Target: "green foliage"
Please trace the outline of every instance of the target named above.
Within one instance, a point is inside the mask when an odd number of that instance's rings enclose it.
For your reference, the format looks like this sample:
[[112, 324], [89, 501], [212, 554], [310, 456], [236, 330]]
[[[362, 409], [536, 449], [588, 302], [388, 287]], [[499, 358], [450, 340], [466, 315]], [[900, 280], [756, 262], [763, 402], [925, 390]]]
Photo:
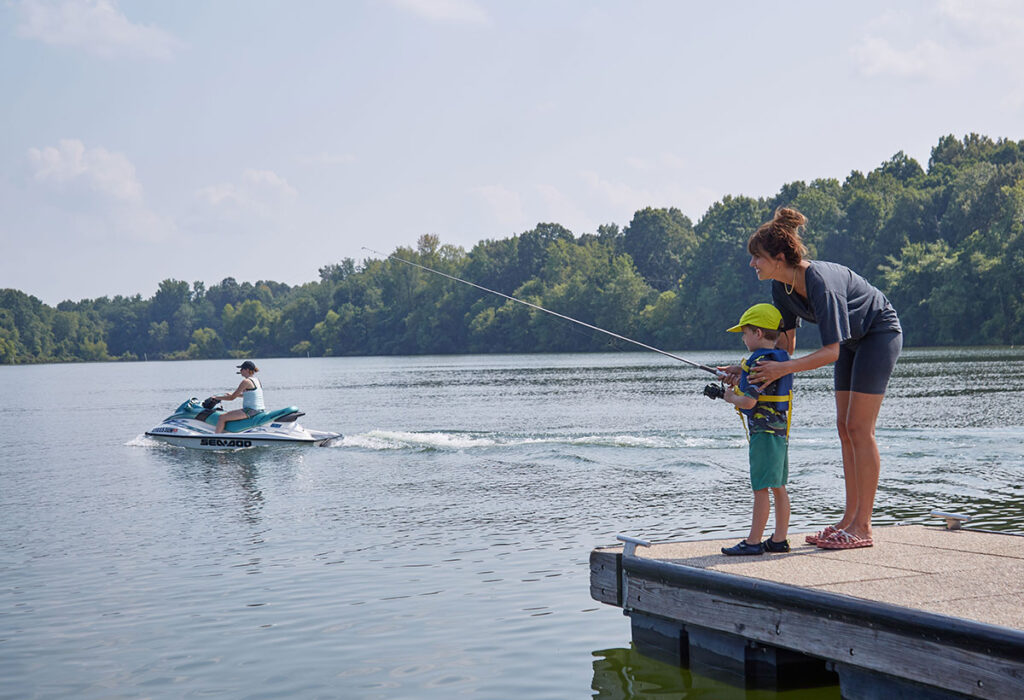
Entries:
[[[768, 300], [771, 291], [751, 271], [746, 246], [750, 234], [780, 206], [794, 206], [810, 218], [803, 236], [811, 257], [847, 264], [881, 288], [898, 308], [908, 345], [1021, 344], [1024, 335], [1024, 143], [973, 135], [943, 137], [932, 150], [927, 169], [901, 151], [868, 173], [852, 172], [845, 180], [825, 179], [787, 183], [770, 198], [726, 196], [713, 204], [695, 225], [677, 208], [644, 208], [623, 228], [611, 223], [579, 236], [556, 223], [543, 223], [509, 238], [479, 241], [470, 251], [443, 243], [435, 234], [422, 235], [414, 248], [398, 248], [393, 255], [666, 350], [717, 348], [734, 344], [723, 332], [751, 303]], [[274, 281], [241, 282], [229, 277], [214, 285], [165, 279], [153, 295], [63, 301], [54, 309], [21, 291], [0, 288], [0, 364], [121, 359], [210, 359], [245, 356], [322, 356], [486, 352], [576, 351], [634, 347], [564, 320], [391, 259], [357, 261], [346, 259], [319, 268], [319, 279], [294, 288]], [[814, 330], [801, 331], [800, 347], [817, 342]]]
[[655, 289], [662, 291], [676, 287], [682, 275], [686, 261], [697, 247], [697, 241], [691, 221], [678, 208], [654, 209], [649, 207], [635, 213], [631, 222], [623, 232], [622, 248], [624, 252], [630, 255], [643, 278]]
[[194, 331], [192, 335], [192, 340], [186, 352], [186, 356], [190, 359], [213, 359], [225, 357], [226, 350], [223, 342], [215, 330], [204, 327]]

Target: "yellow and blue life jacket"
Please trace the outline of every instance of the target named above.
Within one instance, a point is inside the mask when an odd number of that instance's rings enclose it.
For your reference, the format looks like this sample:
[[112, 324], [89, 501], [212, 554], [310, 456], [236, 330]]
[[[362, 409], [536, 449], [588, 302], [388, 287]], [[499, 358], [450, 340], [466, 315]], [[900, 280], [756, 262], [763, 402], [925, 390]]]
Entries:
[[790, 374], [780, 378], [762, 390], [749, 382], [748, 375], [750, 370], [762, 359], [781, 362], [789, 359], [788, 353], [781, 349], [760, 349], [755, 351], [739, 365], [742, 371], [739, 383], [734, 388], [735, 393], [757, 399], [757, 404], [749, 409], [736, 409], [746, 418], [745, 425], [749, 433], [765, 432], [784, 436], [788, 436], [792, 410], [792, 397], [793, 375]]

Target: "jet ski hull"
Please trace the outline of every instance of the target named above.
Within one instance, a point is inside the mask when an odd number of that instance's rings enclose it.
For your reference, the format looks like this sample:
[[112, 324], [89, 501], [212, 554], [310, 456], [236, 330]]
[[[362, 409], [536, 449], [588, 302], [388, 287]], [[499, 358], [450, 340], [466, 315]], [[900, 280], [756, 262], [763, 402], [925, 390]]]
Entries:
[[214, 432], [221, 410], [204, 410], [198, 400], [192, 399], [180, 405], [175, 414], [165, 419], [163, 423], [146, 432], [146, 436], [169, 444], [192, 449], [230, 451], [258, 447], [272, 447], [290, 445], [325, 445], [342, 437], [340, 433], [307, 429], [297, 423], [297, 418], [302, 415], [295, 406], [259, 414], [249, 419], [228, 422], [224, 433]]

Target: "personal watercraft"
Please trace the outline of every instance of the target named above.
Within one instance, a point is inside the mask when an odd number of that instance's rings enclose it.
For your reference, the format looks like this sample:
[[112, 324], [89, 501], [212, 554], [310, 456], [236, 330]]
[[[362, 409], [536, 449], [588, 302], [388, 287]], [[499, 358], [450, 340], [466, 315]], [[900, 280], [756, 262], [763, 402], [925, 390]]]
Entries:
[[323, 446], [342, 437], [339, 433], [306, 429], [298, 424], [297, 419], [305, 414], [293, 406], [259, 413], [249, 418], [227, 422], [224, 434], [215, 432], [220, 415], [224, 412], [215, 399], [208, 399], [202, 402], [196, 398], [191, 398], [179, 406], [174, 413], [157, 426], [146, 432], [147, 436], [172, 444], [189, 448], [211, 450], [235, 450], [253, 447], [304, 444]]

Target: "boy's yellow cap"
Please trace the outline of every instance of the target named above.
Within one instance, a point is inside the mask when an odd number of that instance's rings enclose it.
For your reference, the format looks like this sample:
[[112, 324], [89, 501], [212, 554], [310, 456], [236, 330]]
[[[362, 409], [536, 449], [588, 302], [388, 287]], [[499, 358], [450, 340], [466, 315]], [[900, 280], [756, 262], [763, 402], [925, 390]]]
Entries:
[[745, 325], [749, 325], [770, 330], [777, 330], [781, 327], [782, 317], [778, 309], [771, 304], [765, 303], [761, 303], [748, 308], [742, 315], [738, 324], [728, 329], [727, 332], [742, 332]]

